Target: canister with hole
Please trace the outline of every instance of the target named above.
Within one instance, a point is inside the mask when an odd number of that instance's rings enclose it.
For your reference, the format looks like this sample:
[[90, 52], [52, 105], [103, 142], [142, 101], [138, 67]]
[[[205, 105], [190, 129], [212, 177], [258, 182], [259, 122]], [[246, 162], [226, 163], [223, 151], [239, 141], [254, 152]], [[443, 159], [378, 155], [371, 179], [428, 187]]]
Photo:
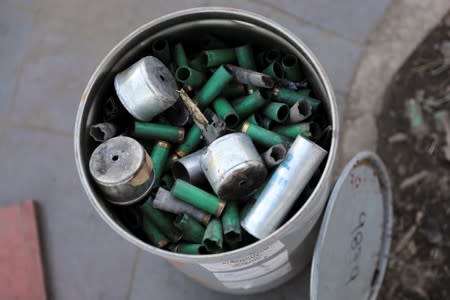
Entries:
[[131, 138], [123, 136], [119, 136], [108, 140], [97, 147], [92, 154], [89, 163], [90, 174], [94, 179], [98, 186], [105, 196], [106, 200], [112, 203], [122, 205], [127, 205], [135, 203], [142, 199], [148, 194], [154, 183], [155, 177], [152, 160], [141, 145], [135, 140]]

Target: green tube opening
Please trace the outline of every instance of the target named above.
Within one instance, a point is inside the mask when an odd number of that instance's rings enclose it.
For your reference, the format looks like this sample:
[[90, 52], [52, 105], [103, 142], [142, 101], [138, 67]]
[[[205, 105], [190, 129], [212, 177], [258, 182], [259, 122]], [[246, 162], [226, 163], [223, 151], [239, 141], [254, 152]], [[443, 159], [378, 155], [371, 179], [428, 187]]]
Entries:
[[282, 122], [286, 120], [288, 118], [289, 114], [290, 111], [288, 106], [286, 105], [287, 106], [282, 105], [284, 106], [280, 106], [277, 112], [277, 118]]
[[236, 232], [231, 231], [224, 234], [224, 236], [227, 241], [240, 241], [241, 237], [241, 234], [240, 234]]
[[183, 82], [187, 80], [191, 75], [191, 71], [186, 67], [179, 67], [176, 72], [175, 76], [178, 81]]
[[227, 127], [232, 128], [236, 127], [238, 125], [239, 121], [239, 117], [237, 115], [233, 114], [228, 114], [230, 115], [225, 116], [224, 120], [226, 124]]

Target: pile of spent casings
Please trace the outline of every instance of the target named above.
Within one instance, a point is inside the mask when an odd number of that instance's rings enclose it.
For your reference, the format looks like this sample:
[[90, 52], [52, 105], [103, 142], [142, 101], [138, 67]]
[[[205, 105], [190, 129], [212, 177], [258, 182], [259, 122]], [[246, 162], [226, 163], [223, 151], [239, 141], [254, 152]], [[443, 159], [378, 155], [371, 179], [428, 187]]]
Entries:
[[162, 39], [152, 42], [151, 56], [145, 56], [114, 76], [114, 89], [97, 113], [97, 117], [101, 122], [90, 126], [89, 135], [99, 144], [92, 153], [89, 164], [91, 176], [121, 222], [137, 237], [157, 247], [184, 254], [214, 254], [233, 250], [250, 244], [271, 234], [298, 210], [314, 189], [322, 173], [322, 163], [327, 154], [331, 136], [330, 122], [320, 100], [314, 97], [301, 70], [301, 64], [297, 56], [274, 49], [253, 49], [250, 44], [232, 47], [213, 35], [205, 35], [203, 43], [192, 44]]

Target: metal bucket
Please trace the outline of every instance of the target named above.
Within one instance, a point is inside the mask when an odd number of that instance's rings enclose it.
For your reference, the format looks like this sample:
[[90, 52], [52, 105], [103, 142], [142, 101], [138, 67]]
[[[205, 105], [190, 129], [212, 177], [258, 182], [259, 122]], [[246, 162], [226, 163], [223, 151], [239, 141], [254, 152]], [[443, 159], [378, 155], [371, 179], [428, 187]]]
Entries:
[[[124, 238], [144, 250], [166, 259], [187, 275], [193, 278], [205, 286], [223, 292], [235, 294], [250, 294], [269, 290], [283, 283], [304, 269], [311, 261], [319, 226], [318, 222], [326, 204], [330, 191], [333, 170], [335, 163], [339, 132], [339, 120], [335, 96], [328, 78], [318, 60], [300, 39], [276, 23], [262, 16], [245, 11], [228, 8], [198, 8], [173, 13], [157, 19], [139, 28], [124, 39], [105, 57], [92, 76], [82, 96], [77, 116], [75, 130], [75, 149], [76, 163], [83, 187], [96, 210], [111, 227]], [[230, 38], [231, 40], [275, 47], [299, 57], [303, 70], [318, 98], [322, 99], [333, 131], [331, 145], [323, 173], [313, 193], [298, 211], [282, 226], [268, 237], [243, 248], [221, 254], [207, 255], [189, 255], [174, 253], [154, 247], [133, 236], [114, 214], [110, 205], [104, 200], [89, 173], [88, 161], [94, 147], [93, 143], [89, 138], [88, 130], [113, 84], [114, 75], [129, 66], [147, 53], [153, 40], [162, 37], [173, 39], [183, 36], [195, 36], [195, 32], [207, 32]], [[260, 278], [259, 283], [251, 283], [254, 277]]]

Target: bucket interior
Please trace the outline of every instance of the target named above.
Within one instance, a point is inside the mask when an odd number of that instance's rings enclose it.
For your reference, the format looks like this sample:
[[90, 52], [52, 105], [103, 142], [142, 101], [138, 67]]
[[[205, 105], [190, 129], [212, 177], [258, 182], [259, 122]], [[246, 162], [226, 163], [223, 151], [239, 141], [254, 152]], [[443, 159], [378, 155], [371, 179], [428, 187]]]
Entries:
[[[333, 93], [327, 90], [327, 83], [320, 74], [322, 70], [305, 56], [301, 49], [285, 39], [279, 34], [261, 26], [240, 20], [217, 18], [212, 15], [202, 20], [194, 16], [168, 20], [149, 26], [145, 26], [128, 37], [111, 51], [94, 74], [82, 99], [85, 103], [77, 118], [79, 135], [77, 142], [79, 153], [75, 153], [80, 162], [82, 170], [84, 185], [89, 187], [98, 205], [103, 211], [103, 217], [107, 217], [131, 235], [142, 240], [142, 238], [134, 234], [129, 226], [124, 225], [119, 214], [120, 208], [107, 202], [97, 187], [89, 172], [89, 157], [98, 144], [89, 137], [89, 126], [102, 121], [100, 117], [101, 108], [107, 99], [114, 91], [113, 81], [115, 74], [125, 69], [143, 57], [151, 54], [151, 45], [156, 39], [165, 38], [172, 46], [174, 41], [181, 41], [188, 52], [192, 49], [200, 49], [204, 40], [202, 36], [207, 33], [216, 36], [235, 47], [251, 43], [256, 54], [259, 50], [272, 48], [279, 49], [285, 53], [291, 53], [298, 57], [302, 71], [309, 84], [313, 97], [322, 100], [322, 112], [328, 123], [335, 129], [337, 119], [333, 117], [330, 95]], [[302, 194], [287, 219], [291, 218], [304, 205], [308, 203], [307, 199], [314, 190], [308, 190]], [[315, 190], [325, 168], [331, 168], [329, 160], [334, 159], [334, 155], [329, 154], [312, 180], [316, 182]], [[331, 153], [330, 149], [336, 137], [334, 133], [327, 143], [320, 145]]]

